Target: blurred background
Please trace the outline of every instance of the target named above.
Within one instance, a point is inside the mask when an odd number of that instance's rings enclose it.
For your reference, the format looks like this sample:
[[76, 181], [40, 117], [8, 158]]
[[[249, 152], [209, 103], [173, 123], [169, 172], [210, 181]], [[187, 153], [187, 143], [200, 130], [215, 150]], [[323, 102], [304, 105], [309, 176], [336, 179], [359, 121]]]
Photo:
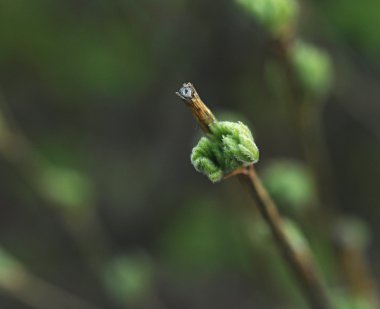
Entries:
[[360, 258], [371, 286], [380, 275], [380, 207], [380, 121], [380, 67], [379, 4], [374, 0], [300, 1], [299, 36], [329, 55], [334, 72], [330, 89], [317, 100], [318, 125], [327, 165], [323, 164], [328, 180], [319, 189], [330, 192], [330, 204], [317, 199], [318, 189], [282, 93], [284, 81], [278, 73], [270, 37], [265, 29], [235, 1], [169, 0], [156, 1], [102, 0], [0, 0], [0, 307], [7, 309], [50, 308], [308, 308], [292, 275], [279, 256], [248, 195], [234, 178], [214, 185], [191, 166], [189, 155], [200, 134], [200, 129], [185, 106], [174, 94], [184, 82], [192, 81], [203, 99], [221, 120], [242, 120], [251, 127], [260, 150], [260, 162], [255, 166], [284, 213], [304, 229], [326, 283], [343, 298], [352, 291], [343, 279], [348, 272], [337, 239], [343, 238], [344, 245], [351, 242], [361, 250]]

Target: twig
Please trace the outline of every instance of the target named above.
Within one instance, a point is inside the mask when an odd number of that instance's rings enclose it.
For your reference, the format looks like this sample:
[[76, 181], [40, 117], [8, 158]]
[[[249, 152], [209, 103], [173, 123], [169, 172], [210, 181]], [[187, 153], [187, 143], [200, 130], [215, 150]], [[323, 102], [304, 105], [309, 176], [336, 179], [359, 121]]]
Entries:
[[[277, 39], [276, 44], [276, 49], [278, 52], [278, 57], [284, 69], [288, 83], [290, 91], [288, 99], [288, 106], [290, 113], [295, 116], [292, 120], [295, 130], [299, 136], [304, 156], [309, 165], [312, 169], [314, 174], [320, 198], [320, 203], [325, 207], [318, 210], [323, 216], [325, 228], [329, 225], [339, 225], [336, 220], [340, 220], [342, 216], [337, 208], [338, 201], [336, 196], [335, 179], [332, 166], [331, 159], [328, 153], [328, 149], [321, 125], [321, 105], [317, 101], [322, 99], [307, 93], [301, 89], [300, 82], [297, 78], [291, 60], [291, 50], [293, 42], [285, 42]], [[342, 274], [351, 296], [365, 299], [375, 308], [379, 308], [379, 296], [377, 290], [377, 284], [376, 280], [370, 271], [370, 266], [361, 249], [350, 245], [341, 239], [335, 239], [336, 252]]]
[[332, 172], [331, 164], [325, 140], [320, 123], [321, 107], [316, 101], [320, 100], [307, 93], [303, 90], [295, 73], [291, 58], [291, 51], [295, 42], [295, 39], [286, 41], [277, 38], [274, 42], [274, 47], [278, 59], [284, 70], [289, 89], [286, 99], [291, 122], [300, 143], [301, 150], [307, 163], [312, 169], [321, 201], [320, 201], [325, 207], [325, 209], [333, 209], [337, 202], [335, 192], [334, 176]]
[[365, 252], [368, 246], [368, 236], [365, 235], [367, 231], [363, 231], [363, 226], [358, 220], [343, 218], [336, 226], [334, 236], [334, 242], [338, 260], [341, 270], [345, 280], [345, 284], [350, 296], [356, 299], [362, 300], [368, 303], [368, 308], [379, 308], [380, 305], [378, 292], [377, 283], [369, 267]]
[[[100, 284], [108, 291], [108, 289], [104, 280], [103, 271], [104, 266], [112, 261], [112, 255], [111, 250], [112, 242], [107, 233], [97, 213], [92, 201], [82, 202], [79, 209], [72, 207], [67, 207], [64, 203], [50, 197], [46, 192], [46, 188], [38, 182], [46, 167], [51, 165], [47, 160], [39, 155], [34, 146], [26, 137], [11, 117], [11, 113], [6, 113], [7, 107], [6, 101], [0, 92], [0, 157], [2, 157], [14, 166], [19, 172], [23, 176], [28, 180], [33, 187], [35, 191], [48, 207], [53, 208], [57, 213], [63, 224], [63, 226], [76, 244], [81, 255]], [[64, 301], [62, 307], [49, 305], [49, 300], [44, 301], [39, 299], [43, 293], [43, 287], [47, 288], [52, 295], [64, 296], [64, 292], [58, 288], [36, 279], [21, 290], [15, 290], [3, 288], [11, 294], [23, 299], [24, 301], [37, 308], [79, 308], [88, 309], [91, 307], [79, 306], [79, 299], [77, 305], [66, 305]], [[157, 295], [152, 295], [155, 308], [164, 308]], [[109, 299], [114, 299], [113, 295], [108, 292]], [[123, 299], [121, 306], [128, 306]], [[67, 304], [70, 304], [70, 295], [67, 295], [68, 299]], [[42, 306], [38, 306], [40, 302]]]
[[40, 309], [65, 309], [69, 308], [82, 309], [99, 309], [99, 307], [90, 304], [76, 296], [40, 279], [35, 277], [28, 277], [19, 287], [1, 286], [5, 291], [20, 301], [33, 308]]
[[80, 309], [99, 309], [99, 307], [95, 306], [80, 298], [40, 278], [29, 272], [27, 268], [12, 257], [7, 254], [4, 250], [0, 248], [0, 256], [2, 263], [0, 271], [0, 290], [29, 306], [38, 309], [52, 309], [50, 308], [61, 309], [73, 308]]
[[[268, 225], [284, 258], [292, 269], [312, 308], [317, 309], [327, 309], [332, 308], [326, 292], [315, 268], [311, 254], [299, 254], [292, 244], [284, 229], [282, 219], [274, 203], [263, 186], [252, 165], [247, 167], [235, 171], [226, 176], [238, 175], [241, 182], [247, 186], [250, 191], [252, 196], [256, 203], [257, 207], [263, 218]], [[177, 94], [189, 107], [205, 133], [210, 133], [209, 126], [211, 123], [216, 122], [216, 118], [202, 101], [191, 83], [185, 83]]]
[[9, 162], [15, 166], [18, 170], [31, 184], [34, 188], [37, 194], [43, 199], [47, 206], [52, 207], [58, 214], [63, 222], [65, 229], [75, 241], [83, 256], [89, 263], [89, 265], [96, 273], [104, 260], [104, 256], [108, 254], [108, 247], [105, 234], [93, 207], [85, 207], [88, 205], [83, 205], [85, 209], [82, 213], [75, 213], [57, 201], [50, 198], [45, 192], [45, 188], [40, 185], [37, 180], [44, 173], [44, 167], [50, 164], [38, 155], [33, 147], [23, 135], [8, 128], [7, 127], [6, 137], [0, 140], [0, 156], [2, 156]]
[[17, 126], [17, 125], [11, 118], [11, 114], [2, 112], [7, 109], [6, 101], [0, 91], [0, 155], [17, 169], [21, 175], [27, 179], [41, 199], [45, 202], [46, 206], [50, 207], [57, 213], [61, 220], [65, 229], [75, 242], [82, 256], [88, 264], [89, 268], [97, 277], [99, 281], [102, 281], [101, 270], [104, 264], [108, 262], [110, 255], [109, 245], [110, 241], [107, 236], [93, 205], [81, 204], [82, 211], [68, 207], [61, 202], [50, 197], [46, 192], [46, 188], [38, 181], [44, 173], [47, 167], [51, 165], [46, 159], [40, 156], [34, 147]]
[[283, 220], [280, 215], [275, 204], [263, 186], [252, 164], [247, 168], [246, 173], [240, 175], [239, 178], [248, 188], [256, 203], [258, 209], [262, 216], [269, 226], [278, 246], [287, 262], [291, 267], [300, 284], [309, 301], [311, 307], [317, 309], [326, 309], [331, 307], [328, 297], [321, 280], [316, 270], [311, 254], [306, 254], [300, 255], [292, 244], [285, 231], [283, 225]]

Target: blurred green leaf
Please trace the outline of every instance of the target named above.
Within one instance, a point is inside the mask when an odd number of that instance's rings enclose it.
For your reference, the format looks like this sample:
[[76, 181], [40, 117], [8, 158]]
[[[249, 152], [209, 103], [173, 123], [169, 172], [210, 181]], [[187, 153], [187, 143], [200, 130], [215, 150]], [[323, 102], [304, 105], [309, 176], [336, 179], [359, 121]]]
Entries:
[[108, 289], [115, 299], [121, 303], [132, 305], [135, 305], [148, 297], [152, 287], [153, 273], [153, 266], [148, 257], [144, 255], [136, 254], [137, 255], [120, 256], [116, 258], [107, 265], [105, 269], [104, 276], [105, 283]]
[[45, 168], [43, 172], [37, 180], [41, 193], [45, 195], [50, 200], [62, 207], [69, 209], [78, 210], [88, 206], [92, 202], [93, 196], [92, 188], [89, 179], [77, 171], [66, 168], [49, 166]]
[[264, 27], [275, 36], [279, 36], [283, 35], [285, 31], [291, 30], [295, 23], [298, 13], [298, 3], [294, 0], [237, 0], [244, 8], [262, 23]]
[[299, 213], [308, 209], [315, 203], [315, 187], [313, 179], [308, 168], [299, 162], [290, 160], [277, 160], [267, 165], [261, 172], [263, 182], [270, 194], [279, 206], [284, 210], [286, 210], [294, 214]]
[[311, 45], [301, 41], [299, 41], [292, 47], [291, 56], [295, 72], [301, 85], [306, 92], [315, 95], [323, 95], [330, 89], [333, 77], [333, 72], [331, 60], [327, 53]]
[[364, 298], [354, 297], [343, 291], [334, 291], [333, 295], [334, 305], [336, 309], [377, 309], [377, 306], [376, 306]]

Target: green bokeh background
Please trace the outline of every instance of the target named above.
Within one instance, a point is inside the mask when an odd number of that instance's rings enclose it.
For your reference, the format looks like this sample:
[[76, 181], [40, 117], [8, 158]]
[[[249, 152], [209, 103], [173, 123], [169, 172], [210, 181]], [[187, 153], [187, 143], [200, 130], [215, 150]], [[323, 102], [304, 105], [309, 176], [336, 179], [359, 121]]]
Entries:
[[[199, 135], [199, 129], [183, 104], [174, 94], [183, 82], [191, 81], [205, 101], [215, 113], [230, 111], [243, 115], [240, 119], [248, 119], [260, 151], [259, 174], [271, 162], [284, 158], [303, 162], [302, 150], [287, 115], [285, 103], [275, 90], [276, 84], [268, 82], [266, 65], [272, 60], [267, 35], [262, 27], [251, 18], [232, 0], [214, 1], [192, 0], [133, 1], [129, 0], [0, 0], [0, 76], [1, 102], [6, 115], [30, 143], [46, 168], [43, 178], [29, 175], [8, 157], [0, 156], [0, 245], [31, 273], [102, 308], [240, 308], [306, 308], [287, 269], [283, 265], [271, 243], [246, 236], [246, 226], [259, 225], [249, 197], [234, 179], [213, 185], [190, 165], [190, 152]], [[331, 160], [337, 199], [336, 211], [364, 219], [372, 236], [368, 254], [374, 276], [380, 277], [379, 181], [380, 169], [380, 65], [380, 6], [376, 0], [303, 1], [301, 5], [300, 35], [331, 55], [335, 73], [334, 84], [322, 107], [321, 122]], [[96, 275], [64, 223], [87, 215], [81, 207], [91, 210], [97, 217], [108, 253], [120, 262], [107, 265]], [[335, 271], [329, 250], [313, 229], [313, 221], [306, 221], [306, 231], [329, 282], [334, 283]], [[0, 308], [25, 309], [31, 307], [5, 291], [0, 294]], [[50, 208], [57, 200], [60, 207]]]

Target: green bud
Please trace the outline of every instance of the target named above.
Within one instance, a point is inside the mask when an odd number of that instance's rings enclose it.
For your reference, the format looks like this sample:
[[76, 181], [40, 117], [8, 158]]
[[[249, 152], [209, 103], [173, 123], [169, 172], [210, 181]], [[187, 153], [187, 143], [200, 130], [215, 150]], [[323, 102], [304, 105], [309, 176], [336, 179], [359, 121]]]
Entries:
[[291, 51], [291, 58], [295, 72], [301, 86], [307, 92], [316, 95], [322, 95], [328, 92], [330, 86], [331, 88], [333, 72], [331, 60], [327, 53], [311, 45], [301, 41], [298, 41], [293, 47]]
[[223, 177], [223, 175], [241, 167], [250, 165], [257, 162], [259, 157], [259, 152], [249, 128], [240, 122], [235, 123], [233, 122], [221, 121], [223, 122], [216, 122], [210, 125], [211, 134], [206, 137], [202, 137], [198, 144], [193, 148], [191, 156], [191, 161], [196, 170], [206, 175], [213, 183], [220, 181]]
[[236, 0], [270, 32], [276, 37], [283, 36], [288, 30], [293, 28], [298, 14], [298, 3], [294, 0]]
[[315, 187], [312, 175], [307, 167], [295, 161], [289, 160], [278, 160], [267, 166], [261, 171], [262, 180], [269, 193], [280, 207], [284, 210], [290, 211], [292, 213], [299, 213], [299, 212], [307, 209], [314, 204], [315, 198]]

